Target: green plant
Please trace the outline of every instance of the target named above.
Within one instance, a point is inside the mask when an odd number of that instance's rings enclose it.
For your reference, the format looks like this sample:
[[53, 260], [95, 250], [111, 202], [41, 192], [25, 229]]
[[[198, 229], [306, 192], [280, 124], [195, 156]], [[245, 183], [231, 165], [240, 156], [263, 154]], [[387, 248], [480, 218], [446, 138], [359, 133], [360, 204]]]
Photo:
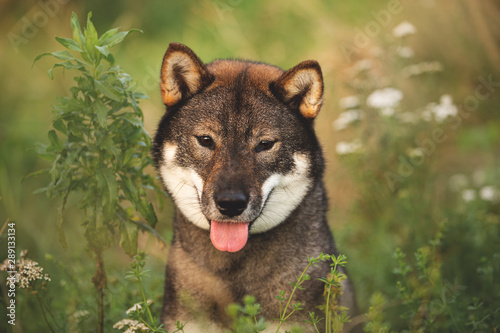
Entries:
[[[297, 290], [304, 290], [303, 283], [311, 278], [307, 273], [311, 266], [316, 266], [318, 262], [332, 260], [330, 274], [326, 277], [318, 279], [325, 284], [325, 305], [322, 307], [325, 314], [325, 332], [329, 333], [341, 331], [343, 325], [351, 320], [347, 315], [347, 309], [337, 306], [338, 300], [342, 293], [342, 287], [341, 282], [345, 279], [345, 275], [341, 272], [340, 267], [346, 266], [347, 262], [345, 255], [336, 256], [321, 253], [319, 257], [308, 257], [308, 264], [296, 281], [291, 283], [293, 288], [288, 299], [284, 291], [280, 291], [279, 295], [275, 296], [279, 302], [279, 314], [280, 312], [279, 324], [276, 331], [278, 333], [282, 325], [297, 311], [303, 310], [300, 301], [292, 304], [292, 300]], [[311, 320], [307, 322], [313, 325], [318, 333], [319, 331], [317, 326], [321, 320], [314, 313], [309, 313]]]
[[[104, 267], [103, 252], [109, 245], [117, 232], [120, 236], [119, 244], [128, 255], [134, 255], [137, 250], [138, 228], [152, 232], [157, 220], [153, 206], [146, 197], [145, 189], [160, 190], [151, 176], [143, 170], [152, 163], [149, 153], [151, 145], [149, 136], [143, 126], [143, 115], [137, 100], [148, 96], [135, 91], [135, 85], [130, 76], [114, 63], [110, 48], [119, 43], [131, 32], [136, 30], [124, 31], [114, 28], [99, 36], [91, 20], [91, 13], [88, 14], [86, 28], [82, 31], [75, 13], [70, 20], [74, 39], [56, 37], [57, 41], [68, 50], [40, 54], [35, 61], [50, 55], [61, 61], [53, 65], [47, 73], [52, 80], [54, 68], [77, 71], [78, 75], [74, 77], [76, 85], [70, 88], [70, 96], [58, 98], [58, 103], [53, 106], [53, 129], [48, 132], [49, 145], [39, 144], [34, 150], [53, 164], [48, 168], [31, 175], [49, 174], [52, 182], [37, 192], [44, 192], [50, 197], [61, 197], [60, 218], [58, 224], [60, 242], [67, 247], [62, 225], [65, 206], [69, 195], [78, 192], [79, 207], [84, 213], [83, 225], [89, 250], [94, 256], [97, 265], [93, 281], [98, 294], [98, 331], [102, 333], [104, 319], [103, 298], [107, 280]], [[146, 223], [142, 222], [139, 216], [143, 217]], [[71, 50], [79, 56], [74, 56]]]
[[[51, 281], [51, 279], [48, 273], [43, 273], [44, 269], [43, 267], [39, 266], [39, 263], [27, 257], [28, 250], [23, 250], [17, 260], [13, 259], [6, 259], [0, 266], [0, 271], [4, 271], [9, 274], [6, 280], [8, 286], [13, 290], [15, 289], [14, 284], [20, 289], [24, 289], [27, 295], [32, 295], [36, 300], [40, 308], [45, 323], [50, 332], [62, 331], [60, 324], [56, 319], [49, 306], [44, 300], [44, 295], [47, 290], [47, 283]], [[15, 319], [11, 321], [15, 324]]]
[[[129, 319], [124, 319], [116, 323], [113, 327], [117, 329], [123, 329], [127, 328], [127, 331], [134, 329], [137, 332], [145, 332], [168, 333], [163, 327], [164, 324], [155, 316], [154, 316], [150, 306], [151, 301], [147, 299], [143, 283], [145, 278], [149, 278], [149, 271], [144, 269], [147, 257], [143, 251], [138, 251], [138, 253], [133, 256], [131, 264], [130, 263], [131, 270], [127, 275], [127, 279], [134, 280], [139, 284], [141, 298], [141, 302], [137, 303], [125, 312], [129, 315]], [[183, 332], [184, 324], [177, 322], [177, 330], [172, 333]]]
[[244, 333], [250, 333], [261, 332], [269, 325], [263, 317], [256, 319], [260, 312], [259, 311], [260, 305], [254, 302], [256, 301], [255, 297], [247, 295], [243, 300], [243, 306], [239, 304], [232, 304], [227, 308], [228, 313], [233, 320], [233, 332]]

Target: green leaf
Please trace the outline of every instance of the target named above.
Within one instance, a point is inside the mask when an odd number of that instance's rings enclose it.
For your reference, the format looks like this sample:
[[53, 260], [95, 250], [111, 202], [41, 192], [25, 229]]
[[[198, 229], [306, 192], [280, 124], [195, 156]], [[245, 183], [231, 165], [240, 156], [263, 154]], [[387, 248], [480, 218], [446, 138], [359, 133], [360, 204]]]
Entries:
[[115, 175], [112, 169], [108, 168], [102, 171], [102, 173], [106, 182], [108, 190], [109, 200], [109, 201], [111, 208], [115, 208], [116, 204], [118, 200], [118, 187]]
[[52, 152], [48, 151], [48, 146], [44, 144], [40, 143], [36, 143], [34, 147], [34, 151], [41, 157], [50, 161], [53, 161], [55, 157], [55, 154]]
[[83, 34], [78, 20], [78, 16], [73, 12], [71, 17], [71, 21], [70, 21], [73, 32], [73, 40], [78, 44], [81, 49], [84, 49], [85, 42], [85, 38]]
[[139, 92], [134, 92], [133, 95], [134, 98], [137, 99], [149, 99], [149, 96], [146, 94]]
[[105, 81], [101, 81], [96, 79], [93, 81], [95, 82], [96, 90], [101, 93], [105, 96], [113, 100], [118, 101], [123, 101], [123, 97], [120, 94], [112, 85]]
[[102, 54], [106, 57], [109, 56], [109, 50], [107, 45], [103, 46], [100, 46], [96, 45], [95, 48]]
[[98, 41], [98, 44], [101, 46], [108, 45], [105, 43], [102, 42], [108, 39], [114, 35], [119, 31], [119, 28], [114, 28], [107, 31], [103, 34], [101, 36]]
[[133, 182], [130, 178], [126, 177], [127, 178], [122, 178], [122, 180], [121, 184], [122, 184], [121, 188], [123, 191], [125, 195], [126, 199], [133, 203], [138, 202], [139, 200], [139, 193]]
[[33, 195], [34, 193], [34, 195], [47, 192], [49, 188], [47, 187], [43, 187], [38, 189], [37, 189], [32, 192]]
[[156, 227], [155, 226], [157, 222], [157, 217], [155, 213], [154, 209], [151, 203], [148, 203], [146, 199], [145, 198], [141, 198], [139, 203], [140, 204], [136, 206], [138, 210], [141, 214], [152, 227]]
[[113, 34], [108, 38], [107, 38], [99, 43], [102, 45], [107, 45], [108, 47], [109, 48], [123, 41], [126, 36], [130, 33], [133, 32], [141, 32], [142, 34], [142, 30], [138, 29], [131, 29], [133, 30], [118, 32]]
[[61, 51], [59, 51], [48, 53], [43, 53], [37, 56], [34, 60], [32, 65], [33, 67], [35, 63], [43, 57], [48, 56], [50, 55], [55, 57], [60, 60], [76, 60], [73, 56], [72, 54], [65, 50]]
[[120, 149], [114, 143], [112, 139], [108, 136], [107, 136], [102, 143], [102, 147], [113, 154], [116, 160], [119, 160], [122, 154]]
[[22, 182], [23, 182], [28, 179], [34, 177], [41, 175], [44, 175], [49, 173], [50, 169], [44, 169], [40, 170], [30, 173], [22, 178]]
[[91, 46], [97, 45], [98, 41], [98, 35], [96, 30], [91, 20], [92, 14], [92, 12], [89, 12], [87, 16], [87, 25], [85, 31], [85, 37], [86, 35], [88, 45]]
[[81, 65], [72, 63], [73, 62], [67, 61], [66, 62], [58, 63], [54, 64], [48, 71], [49, 78], [52, 79], [54, 78], [53, 74], [53, 70], [58, 67], [64, 67], [64, 68], [69, 70], [74, 69], [83, 69], [83, 67]]
[[78, 43], [72, 39], [59, 37], [56, 36], [55, 38], [57, 42], [58, 42], [62, 45], [68, 49], [73, 50], [79, 52], [83, 52]]
[[107, 121], [108, 107], [99, 99], [95, 101], [94, 105], [95, 111], [99, 125], [104, 128], [107, 128]]
[[129, 113], [124, 113], [126, 114], [122, 114], [120, 117], [125, 120], [131, 124], [135, 127], [143, 127], [143, 123], [138, 117], [133, 114]]
[[98, 64], [101, 58], [97, 52], [95, 46], [97, 45], [98, 41], [98, 35], [96, 30], [91, 20], [92, 14], [92, 12], [89, 12], [87, 18], [87, 25], [84, 34], [86, 38], [86, 49], [90, 58], [94, 64]]
[[136, 224], [125, 221], [121, 219], [119, 221], [118, 227], [120, 231], [120, 239], [119, 244], [128, 255], [131, 256], [135, 255], [137, 253], [137, 249], [138, 229]]
[[64, 134], [67, 135], [67, 128], [62, 119], [56, 119], [58, 120], [54, 121], [53, 126], [55, 129]]
[[54, 79], [53, 70], [58, 67], [63, 67], [63, 65], [59, 63], [58, 64], [54, 64], [48, 71], [49, 72], [47, 72], [50, 79], [52, 80]]
[[131, 222], [137, 225], [141, 229], [149, 232], [165, 245], [166, 245], [166, 241], [163, 238], [161, 234], [157, 232], [154, 228], [149, 225], [142, 222], [140, 221], [132, 220], [129, 222]]
[[48, 133], [48, 137], [50, 142], [51, 142], [51, 147], [55, 149], [58, 152], [62, 151], [64, 147], [63, 146], [56, 133], [54, 130], [50, 130]]
[[35, 63], [41, 59], [41, 58], [52, 54], [48, 52], [44, 52], [46, 53], [38, 54], [40, 55], [36, 56], [33, 62], [32, 67], [33, 67]]

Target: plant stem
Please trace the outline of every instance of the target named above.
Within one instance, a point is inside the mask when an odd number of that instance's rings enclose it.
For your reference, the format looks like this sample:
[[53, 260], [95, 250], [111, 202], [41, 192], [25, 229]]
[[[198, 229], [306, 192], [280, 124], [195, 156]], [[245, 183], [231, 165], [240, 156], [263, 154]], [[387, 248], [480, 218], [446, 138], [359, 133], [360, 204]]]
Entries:
[[148, 304], [147, 301], [144, 290], [142, 282], [142, 280], [139, 276], [138, 279], [142, 296], [144, 302], [144, 306], [145, 306], [151, 323], [154, 323], [154, 320]]
[[292, 300], [294, 294], [298, 286], [301, 284], [302, 280], [310, 266], [311, 266], [311, 262], [309, 262], [309, 263], [302, 273], [298, 280], [297, 279], [297, 283], [292, 290], [291, 294], [287, 303], [283, 311], [283, 313], [280, 313], [280, 322], [277, 328], [276, 333], [279, 333], [279, 329], [280, 329], [282, 325], [295, 310], [291, 312], [288, 316], [285, 317], [286, 312]]
[[107, 285], [107, 281], [106, 274], [104, 268], [104, 263], [102, 255], [102, 250], [96, 248], [95, 252], [96, 256], [96, 271], [94, 276], [92, 280], [96, 289], [97, 293], [98, 309], [98, 322], [97, 333], [104, 333], [104, 289]]
[[331, 314], [329, 301], [330, 302], [331, 285], [330, 285], [326, 288], [328, 288], [327, 298], [325, 312], [325, 331], [326, 333], [330, 333], [331, 331], [331, 320], [330, 316]]
[[53, 329], [48, 320], [45, 312], [43, 304], [38, 294], [35, 294], [36, 298], [40, 305], [40, 307], [42, 311], [43, 317], [47, 325], [52, 333], [55, 333], [54, 329]]

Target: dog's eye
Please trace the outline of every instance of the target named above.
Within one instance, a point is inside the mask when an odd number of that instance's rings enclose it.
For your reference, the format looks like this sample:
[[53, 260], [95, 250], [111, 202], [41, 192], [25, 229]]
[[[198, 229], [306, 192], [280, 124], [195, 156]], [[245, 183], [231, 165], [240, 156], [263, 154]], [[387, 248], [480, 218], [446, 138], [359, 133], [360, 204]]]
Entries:
[[255, 151], [258, 152], [269, 150], [274, 147], [275, 141], [265, 140], [262, 141], [261, 140], [257, 146], [256, 145]]
[[212, 149], [216, 148], [215, 147], [215, 144], [213, 140], [210, 136], [198, 136], [197, 139], [200, 145], [207, 148]]

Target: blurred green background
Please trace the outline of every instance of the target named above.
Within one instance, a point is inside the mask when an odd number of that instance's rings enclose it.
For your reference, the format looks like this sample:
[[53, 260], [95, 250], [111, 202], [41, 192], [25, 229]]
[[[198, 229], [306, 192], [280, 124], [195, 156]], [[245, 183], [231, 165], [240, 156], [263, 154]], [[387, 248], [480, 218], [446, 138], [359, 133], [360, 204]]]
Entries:
[[[256, 0], [158, 1], [61, 1], [54, 0], [26, 1], [2, 0], [0, 4], [0, 107], [0, 225], [9, 218], [17, 223], [17, 249], [26, 249], [52, 277], [49, 299], [70, 331], [93, 331], [79, 324], [92, 322], [94, 304], [90, 279], [94, 271], [92, 259], [86, 254], [76, 199], [69, 203], [64, 226], [70, 247], [64, 251], [57, 241], [57, 201], [32, 193], [48, 181], [42, 177], [22, 180], [29, 173], [47, 167], [47, 163], [30, 150], [37, 142], [46, 142], [51, 118], [51, 107], [57, 96], [67, 96], [74, 74], [57, 70], [53, 82], [46, 75], [53, 62], [46, 57], [32, 66], [38, 54], [62, 49], [53, 36], [71, 37], [70, 16], [75, 11], [83, 22], [88, 12], [93, 11], [93, 21], [99, 33], [114, 27], [142, 29], [143, 34], [134, 33], [113, 50], [118, 64], [136, 80], [139, 89], [151, 98], [141, 102], [147, 131], [152, 135], [163, 112], [158, 85], [158, 75], [162, 57], [170, 41], [189, 45], [205, 63], [217, 58], [241, 58], [271, 63], [286, 69], [306, 59], [317, 59], [322, 66], [325, 83], [325, 103], [315, 124], [327, 158], [326, 180], [330, 201], [329, 220], [340, 251], [348, 255], [350, 272], [357, 291], [360, 308], [365, 312], [375, 291], [389, 296], [395, 293], [394, 260], [392, 254], [398, 246], [410, 254], [433, 238], [441, 221], [447, 220], [439, 261], [442, 265], [443, 279], [463, 286], [462, 295], [484, 296], [485, 308], [492, 309], [500, 297], [500, 153], [500, 5], [495, 1], [456, 0], [373, 1], [272, 1]], [[338, 103], [341, 98], [354, 94], [364, 101], [371, 92], [389, 86], [402, 90], [404, 96], [396, 112], [421, 114], [444, 95], [449, 95], [458, 111], [470, 108], [472, 112], [453, 114], [443, 123], [436, 120], [405, 122], [369, 116], [370, 108], [363, 102], [365, 118], [344, 130], [335, 130], [333, 123], [344, 110]], [[109, 323], [118, 320], [133, 302], [120, 291], [129, 287], [123, 278], [129, 261], [117, 245], [105, 254], [110, 278]], [[437, 127], [443, 130], [445, 138], [408, 176], [403, 176], [391, 190], [386, 172], [398, 173], [402, 156], [415, 146], [415, 140], [425, 142]], [[150, 236], [141, 235], [140, 246], [150, 254], [153, 273], [148, 286], [160, 304], [167, 249]], [[29, 316], [41, 316], [33, 302], [19, 298], [18, 319], [14, 332], [31, 332], [41, 324]], [[171, 238], [172, 203], [159, 212], [158, 231], [167, 239]], [[407, 77], [408, 67], [424, 62], [438, 64], [440, 71]], [[363, 144], [363, 149], [353, 154], [337, 154], [338, 142], [357, 139]], [[406, 20], [414, 26], [415, 33], [398, 39], [392, 30]], [[6, 252], [6, 234], [1, 234], [1, 254]], [[76, 310], [89, 311], [83, 318], [73, 319]], [[0, 330], [9, 329], [0, 318]], [[403, 46], [408, 53], [400, 55]], [[396, 329], [401, 323], [394, 319]], [[478, 99], [478, 93], [488, 96]]]

